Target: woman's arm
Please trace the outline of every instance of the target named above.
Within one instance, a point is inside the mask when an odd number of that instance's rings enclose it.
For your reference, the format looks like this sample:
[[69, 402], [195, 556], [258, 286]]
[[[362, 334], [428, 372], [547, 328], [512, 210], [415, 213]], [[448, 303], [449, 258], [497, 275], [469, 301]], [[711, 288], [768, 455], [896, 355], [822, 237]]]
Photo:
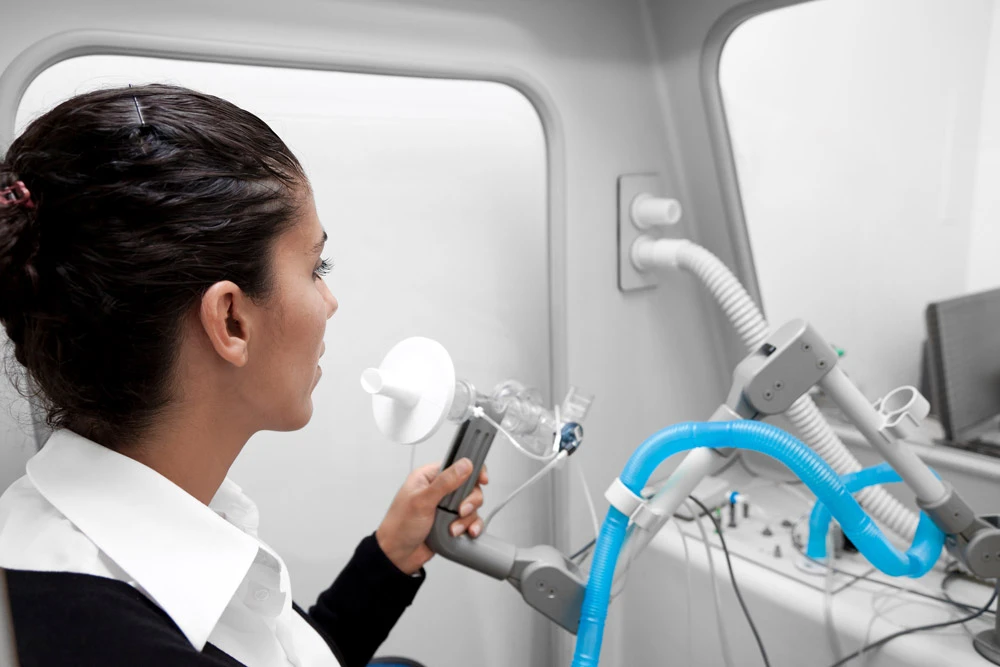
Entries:
[[[437, 507], [444, 497], [461, 487], [471, 473], [473, 464], [467, 459], [462, 459], [440, 473], [436, 465], [425, 466], [412, 472], [396, 496], [377, 532], [361, 541], [351, 559], [331, 587], [320, 595], [316, 604], [309, 609], [308, 618], [324, 634], [345, 667], [364, 667], [384, 641], [405, 609], [411, 604], [425, 576], [422, 566], [434, 555], [424, 543], [433, 524]], [[477, 512], [483, 501], [481, 485], [487, 483], [488, 478], [484, 467], [476, 488], [462, 504], [461, 517], [451, 524], [453, 535], [466, 531], [473, 537], [477, 537], [483, 528]]]
[[351, 559], [330, 588], [320, 594], [316, 604], [309, 609], [308, 616], [334, 646], [334, 651], [346, 667], [364, 667], [368, 663], [407, 607], [411, 604], [425, 577], [422, 569], [415, 575], [408, 575], [399, 570], [381, 550], [375, 537], [371, 535], [362, 540]]

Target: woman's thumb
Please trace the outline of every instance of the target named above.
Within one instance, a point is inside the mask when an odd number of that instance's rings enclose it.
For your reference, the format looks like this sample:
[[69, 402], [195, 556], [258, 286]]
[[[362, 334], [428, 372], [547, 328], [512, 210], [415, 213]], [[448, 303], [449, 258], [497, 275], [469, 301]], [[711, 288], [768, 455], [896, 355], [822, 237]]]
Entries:
[[438, 474], [425, 492], [433, 499], [435, 506], [446, 496], [460, 488], [469, 478], [473, 469], [473, 463], [467, 458], [463, 458]]

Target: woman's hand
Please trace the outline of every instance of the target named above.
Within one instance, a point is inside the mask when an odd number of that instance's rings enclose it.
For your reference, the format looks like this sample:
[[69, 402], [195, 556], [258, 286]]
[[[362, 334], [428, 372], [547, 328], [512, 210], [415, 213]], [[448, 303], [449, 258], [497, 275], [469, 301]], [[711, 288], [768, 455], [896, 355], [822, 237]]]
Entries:
[[[444, 471], [439, 471], [438, 464], [430, 464], [416, 469], [410, 474], [397, 494], [376, 533], [376, 538], [381, 549], [395, 566], [406, 574], [413, 574], [435, 555], [425, 543], [433, 524], [438, 504], [449, 494], [461, 487], [471, 474], [473, 466], [469, 458], [463, 458]], [[477, 511], [483, 502], [482, 485], [488, 484], [488, 475], [484, 465], [476, 487], [460, 506], [459, 518], [451, 524], [450, 531], [454, 537], [467, 531], [472, 538], [478, 537], [484, 527]]]

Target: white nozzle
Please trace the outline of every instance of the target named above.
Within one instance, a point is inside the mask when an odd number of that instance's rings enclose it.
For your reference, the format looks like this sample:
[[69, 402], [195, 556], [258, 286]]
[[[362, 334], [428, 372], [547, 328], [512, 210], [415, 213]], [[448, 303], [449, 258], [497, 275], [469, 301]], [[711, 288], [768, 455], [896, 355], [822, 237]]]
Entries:
[[681, 205], [676, 199], [653, 196], [647, 193], [643, 193], [636, 196], [633, 200], [630, 207], [630, 216], [633, 223], [639, 230], [647, 230], [653, 228], [670, 226], [679, 222], [683, 213]]
[[434, 340], [416, 337], [404, 340], [392, 348], [378, 368], [368, 368], [361, 375], [361, 387], [372, 396], [373, 416], [380, 431], [390, 439], [401, 444], [416, 444], [431, 436], [444, 421], [451, 408], [455, 393], [455, 374], [453, 362], [446, 349]]
[[639, 271], [644, 272], [659, 268], [677, 268], [680, 252], [691, 243], [685, 239], [657, 239], [648, 235], [641, 235], [632, 245], [630, 255], [633, 266]]
[[389, 397], [407, 407], [413, 407], [420, 401], [420, 391], [404, 385], [391, 377], [387, 378], [385, 373], [376, 368], [369, 368], [364, 371], [361, 378], [361, 383], [364, 390], [371, 395], [379, 395]]

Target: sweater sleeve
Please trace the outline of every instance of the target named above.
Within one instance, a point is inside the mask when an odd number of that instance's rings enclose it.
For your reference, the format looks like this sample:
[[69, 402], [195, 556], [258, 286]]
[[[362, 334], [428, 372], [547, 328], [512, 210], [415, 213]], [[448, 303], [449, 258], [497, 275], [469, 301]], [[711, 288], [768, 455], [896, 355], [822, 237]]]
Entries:
[[308, 615], [334, 645], [335, 651], [344, 660], [344, 667], [364, 667], [368, 663], [407, 607], [411, 604], [425, 577], [424, 569], [412, 577], [400, 571], [382, 551], [373, 533], [362, 540], [351, 559], [329, 589], [321, 593], [315, 605], [309, 609]]

